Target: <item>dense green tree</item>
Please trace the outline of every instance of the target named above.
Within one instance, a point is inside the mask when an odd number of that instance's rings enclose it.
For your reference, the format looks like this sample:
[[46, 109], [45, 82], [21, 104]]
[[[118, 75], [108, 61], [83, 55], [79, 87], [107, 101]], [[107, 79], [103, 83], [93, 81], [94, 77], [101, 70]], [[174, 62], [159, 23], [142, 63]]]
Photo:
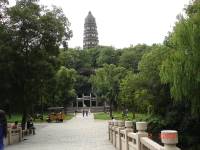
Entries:
[[100, 65], [100, 67], [104, 65], [105, 64], [115, 64], [115, 66], [118, 62], [118, 58], [116, 54], [116, 50], [112, 47], [101, 47], [99, 51], [100, 51], [99, 56], [97, 59], [97, 63], [99, 67]]
[[71, 101], [75, 99], [76, 95], [75, 91], [74, 86], [76, 79], [77, 72], [73, 69], [69, 69], [64, 67], [65, 66], [61, 66], [61, 67], [56, 74], [56, 95], [57, 99], [56, 104], [58, 105], [62, 105], [67, 106], [69, 105]]
[[122, 67], [118, 67], [112, 64], [108, 65], [109, 64], [105, 64], [103, 67], [96, 70], [95, 75], [94, 74], [91, 78], [91, 82], [95, 92], [98, 96], [104, 96], [109, 100], [110, 108], [110, 116], [112, 116], [112, 108], [113, 104], [117, 104], [118, 102], [117, 100], [119, 92], [120, 83], [121, 79], [125, 76], [126, 72], [126, 69]]
[[11, 76], [8, 76], [8, 73], [12, 73], [13, 67], [13, 60], [14, 54], [11, 45], [12, 44], [10, 34], [9, 34], [7, 26], [5, 25], [5, 21], [7, 17], [6, 13], [8, 2], [7, 0], [1, 0], [0, 3], [0, 89], [1, 93], [0, 96], [1, 102], [0, 106], [1, 108], [5, 108], [9, 115], [10, 117], [11, 113], [11, 102], [12, 104], [11, 99], [13, 99], [13, 94], [10, 94], [14, 92], [13, 90], [14, 90], [11, 85], [12, 85], [11, 80]]
[[139, 64], [139, 68], [140, 74], [146, 84], [143, 88], [147, 89], [153, 96], [155, 98], [151, 99], [150, 104], [152, 105], [153, 111], [155, 114], [164, 115], [167, 109], [167, 104], [169, 104], [171, 97], [170, 99], [169, 86], [166, 84], [162, 84], [160, 78], [159, 74], [160, 72], [160, 68], [162, 64], [163, 60], [164, 60], [168, 57], [170, 53], [170, 49], [164, 46], [160, 45], [153, 45], [151, 48], [152, 50], [145, 54], [143, 56]]
[[[9, 80], [8, 84], [5, 85], [9, 88], [10, 95], [14, 95], [15, 99], [20, 105], [21, 110], [23, 114], [22, 124], [24, 129], [25, 121], [26, 123], [27, 114], [31, 109], [34, 103], [35, 103], [40, 99], [42, 91], [45, 91], [48, 81], [52, 77], [54, 76], [56, 63], [56, 57], [59, 51], [59, 46], [70, 38], [71, 34], [69, 27], [69, 23], [67, 19], [61, 10], [54, 7], [52, 10], [45, 10], [44, 7], [40, 7], [37, 0], [18, 0], [15, 6], [9, 8], [7, 12], [8, 18], [4, 24], [6, 27], [6, 33], [8, 33], [9, 45], [11, 48], [8, 52], [4, 44], [0, 46], [2, 46], [1, 51], [2, 60], [7, 60], [11, 71], [7, 71], [6, 75]], [[1, 68], [2, 70], [5, 64], [1, 61]]]
[[138, 64], [142, 57], [145, 52], [149, 50], [149, 47], [146, 45], [135, 45], [137, 46], [123, 49], [122, 53], [119, 60], [120, 65], [135, 72], [138, 72]]
[[131, 72], [129, 72], [122, 80], [120, 84], [120, 94], [119, 92], [120, 101], [124, 107], [123, 109], [128, 108], [132, 113], [134, 118], [136, 112], [147, 112], [147, 108], [149, 103], [149, 100], [152, 99], [151, 93], [150, 95], [147, 90], [144, 89], [145, 82], [140, 74], [135, 74]]
[[84, 51], [88, 51], [88, 55], [89, 53], [91, 67], [95, 69], [96, 68], [98, 68], [98, 60], [97, 60], [99, 56], [101, 49], [100, 47], [95, 47], [97, 48], [92, 48]]
[[191, 106], [193, 114], [195, 114], [199, 116], [200, 112], [200, 91], [199, 93], [200, 87], [200, 73], [199, 69], [200, 63], [200, 35], [200, 1], [196, 0], [191, 5], [190, 4], [186, 10], [187, 17], [180, 16], [178, 21], [175, 26], [171, 37], [168, 37], [174, 46], [171, 56], [163, 63], [161, 70], [161, 78], [164, 83], [169, 83], [171, 87], [171, 93], [174, 99], [182, 101], [188, 100], [191, 102]]
[[75, 85], [76, 92], [78, 96], [82, 96], [82, 94], [88, 95], [93, 92], [91, 87], [90, 78], [90, 77], [82, 75], [78, 74], [80, 75], [77, 75], [77, 79]]
[[81, 68], [82, 66], [81, 61], [80, 54], [79, 50], [71, 49], [66, 50], [62, 49], [61, 48], [59, 55], [59, 59], [61, 63], [61, 65], [66, 67], [67, 68], [73, 68], [77, 70]]

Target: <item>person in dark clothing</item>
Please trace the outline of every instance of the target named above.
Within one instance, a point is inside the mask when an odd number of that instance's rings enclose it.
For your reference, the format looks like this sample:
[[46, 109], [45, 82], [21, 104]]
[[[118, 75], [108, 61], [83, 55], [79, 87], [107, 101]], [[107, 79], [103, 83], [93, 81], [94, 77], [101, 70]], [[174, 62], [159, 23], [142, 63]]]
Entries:
[[88, 110], [85, 111], [86, 115], [87, 117], [88, 115]]
[[85, 110], [83, 108], [82, 112], [83, 118], [85, 114]]
[[0, 110], [0, 150], [3, 150], [4, 148], [3, 140], [7, 135], [7, 121], [5, 113], [3, 110]]
[[29, 117], [28, 121], [27, 122], [27, 129], [29, 129], [29, 133], [31, 131], [33, 131], [33, 134], [35, 134], [35, 127], [34, 126], [32, 117]]

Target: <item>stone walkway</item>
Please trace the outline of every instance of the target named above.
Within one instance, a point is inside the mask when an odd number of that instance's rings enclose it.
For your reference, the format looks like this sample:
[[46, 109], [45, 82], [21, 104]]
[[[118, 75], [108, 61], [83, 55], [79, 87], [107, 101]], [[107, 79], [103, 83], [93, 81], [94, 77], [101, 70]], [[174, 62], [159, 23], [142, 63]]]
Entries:
[[107, 129], [107, 122], [105, 121], [97, 121], [93, 119], [93, 115], [92, 114], [88, 117], [83, 118], [81, 114], [79, 114], [71, 120], [64, 123], [47, 123], [41, 124], [37, 127], [36, 131], [36, 135], [32, 136], [27, 136], [25, 141], [21, 142], [21, 143], [9, 146], [6, 147], [5, 150], [114, 150], [114, 148], [110, 143], [108, 140]]

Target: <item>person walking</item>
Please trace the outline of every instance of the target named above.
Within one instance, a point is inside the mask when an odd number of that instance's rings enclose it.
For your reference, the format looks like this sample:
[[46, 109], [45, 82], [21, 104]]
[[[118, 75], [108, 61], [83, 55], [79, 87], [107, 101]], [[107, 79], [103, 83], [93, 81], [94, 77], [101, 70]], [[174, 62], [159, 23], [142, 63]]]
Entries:
[[0, 150], [4, 150], [4, 146], [3, 141], [4, 137], [8, 136], [7, 135], [7, 121], [5, 113], [3, 110], [0, 110]]
[[87, 112], [85, 112], [87, 117], [88, 117], [88, 110], [85, 111]]
[[83, 108], [82, 113], [84, 118], [85, 112], [85, 110]]

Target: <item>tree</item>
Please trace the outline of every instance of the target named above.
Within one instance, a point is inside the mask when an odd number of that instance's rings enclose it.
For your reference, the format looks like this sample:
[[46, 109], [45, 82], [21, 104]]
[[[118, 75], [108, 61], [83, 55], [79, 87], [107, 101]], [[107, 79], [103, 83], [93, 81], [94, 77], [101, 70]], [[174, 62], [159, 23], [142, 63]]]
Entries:
[[91, 67], [95, 69], [98, 68], [98, 62], [97, 61], [99, 60], [97, 60], [99, 56], [101, 49], [100, 47], [95, 47], [97, 48], [86, 49], [83, 51], [88, 51], [88, 52], [90, 59]]
[[184, 102], [185, 101], [190, 101], [192, 113], [199, 116], [200, 112], [200, 72], [199, 68], [200, 64], [200, 50], [199, 52], [200, 46], [199, 38], [200, 32], [200, 1], [196, 0], [190, 5], [186, 8], [186, 12], [187, 16], [186, 17], [180, 16], [178, 21], [175, 26], [171, 37], [169, 38], [174, 47], [170, 56], [167, 60], [163, 62], [160, 75], [163, 83], [169, 83], [171, 88], [171, 94], [175, 100]]
[[7, 76], [10, 77], [10, 82], [13, 89], [16, 99], [21, 106], [20, 107], [22, 110], [23, 115], [22, 122], [22, 126], [24, 129], [27, 115], [30, 111], [33, 104], [37, 102], [40, 98], [42, 92], [46, 87], [49, 79], [54, 76], [54, 67], [55, 58], [58, 54], [60, 45], [71, 37], [71, 31], [69, 28], [69, 23], [67, 19], [64, 15], [61, 9], [57, 9], [55, 6], [52, 10], [46, 10], [38, 5], [37, 0], [18, 0], [15, 6], [9, 8], [6, 14], [10, 17], [8, 18], [5, 24], [7, 28], [7, 32], [9, 33], [10, 41], [12, 49], [9, 61], [12, 65], [12, 72], [7, 72]]
[[96, 70], [95, 75], [92, 75], [91, 78], [91, 82], [94, 89], [94, 90], [98, 96], [105, 96], [108, 100], [109, 98], [110, 108], [110, 116], [112, 116], [112, 110], [113, 104], [117, 105], [117, 99], [119, 92], [119, 87], [121, 79], [123, 78], [126, 73], [126, 69], [122, 67], [118, 67], [112, 64], [108, 65], [109, 64], [105, 64], [103, 67]]
[[123, 49], [122, 53], [119, 60], [119, 64], [122, 66], [135, 72], [138, 72], [138, 64], [142, 57], [145, 52], [149, 50], [149, 47], [146, 45], [135, 45], [137, 46]]
[[77, 70], [78, 70], [82, 67], [83, 63], [82, 65], [80, 55], [80, 50], [70, 49], [67, 50], [61, 49], [59, 55], [59, 59], [61, 63], [61, 65], [66, 67], [67, 68], [73, 68]]
[[119, 92], [120, 101], [124, 107], [130, 109], [132, 113], [134, 119], [135, 117], [135, 112], [147, 112], [148, 100], [152, 98], [152, 97], [148, 92], [148, 91], [144, 89], [144, 87], [145, 83], [140, 74], [135, 74], [131, 72], [129, 72], [122, 80], [120, 84], [120, 94]]
[[97, 63], [99, 67], [100, 65], [100, 67], [104, 65], [105, 64], [115, 64], [115, 66], [118, 62], [118, 58], [116, 54], [116, 52], [113, 47], [102, 47], [98, 50], [100, 51], [99, 56], [97, 59]]
[[162, 63], [170, 54], [170, 49], [162, 45], [153, 45], [148, 53], [144, 54], [140, 62], [139, 61], [139, 66], [138, 66], [140, 74], [142, 77], [145, 83], [145, 85], [143, 88], [148, 90], [148, 91], [153, 97], [149, 103], [152, 105], [153, 109], [153, 113], [164, 116], [167, 109], [167, 107], [166, 106], [170, 104], [171, 98], [170, 99], [169, 85], [161, 83], [160, 75], [160, 68], [162, 64]]
[[56, 93], [57, 99], [58, 97], [56, 104], [62, 105], [66, 106], [70, 104], [70, 103], [76, 96], [76, 95], [75, 91], [74, 86], [76, 79], [76, 71], [74, 69], [70, 69], [66, 68], [63, 66], [61, 66], [61, 67], [56, 74], [56, 80], [57, 84]]

